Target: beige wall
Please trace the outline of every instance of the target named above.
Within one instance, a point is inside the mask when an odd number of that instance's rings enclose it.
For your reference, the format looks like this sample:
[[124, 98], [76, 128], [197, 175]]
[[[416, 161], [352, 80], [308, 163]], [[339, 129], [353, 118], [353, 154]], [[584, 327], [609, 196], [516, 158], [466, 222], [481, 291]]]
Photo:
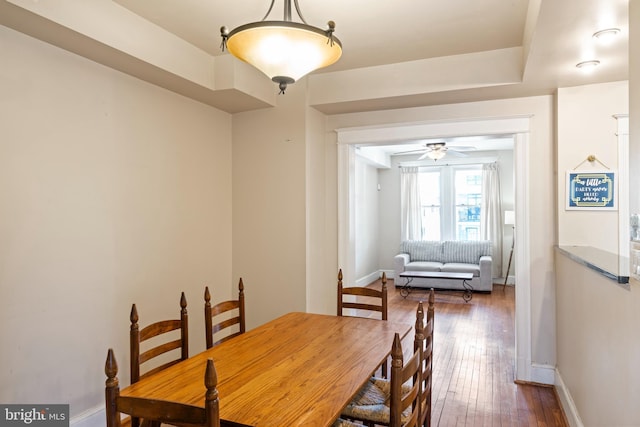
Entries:
[[326, 125], [326, 116], [314, 109], [306, 107], [306, 118], [307, 137], [306, 146], [306, 177], [307, 223], [306, 260], [307, 264], [306, 279], [307, 288], [306, 303], [306, 311], [317, 313], [332, 314], [336, 312], [337, 249], [336, 238], [337, 232], [335, 191], [331, 191], [336, 187], [336, 177], [335, 146], [327, 142]]
[[243, 277], [245, 285], [248, 327], [254, 327], [289, 311], [305, 311], [306, 305], [306, 175], [307, 171], [306, 152], [307, 137], [306, 130], [305, 86], [296, 84], [288, 88], [286, 95], [278, 97], [278, 108], [236, 114], [233, 118], [233, 275]]
[[[205, 283], [215, 288], [214, 296], [228, 299], [236, 277], [231, 275], [231, 116], [214, 109], [143, 82], [0, 26], [0, 215], [0, 324], [0, 403], [70, 403], [72, 417], [103, 404], [104, 365], [107, 349], [113, 346], [120, 368], [121, 385], [128, 384], [128, 320], [131, 303], [136, 302], [142, 322], [178, 316], [180, 291], [185, 291], [189, 303], [191, 354], [204, 349], [202, 298]], [[103, 425], [105, 418], [98, 418], [94, 425]]]
[[640, 407], [637, 403], [640, 399], [640, 342], [637, 338], [637, 327], [640, 323], [640, 286], [636, 284], [629, 290], [557, 252], [556, 256], [557, 298], [557, 367], [563, 382], [571, 396], [584, 427], [617, 426], [640, 426]]
[[[612, 116], [619, 114], [629, 114], [628, 82], [614, 82], [605, 84], [589, 85], [558, 89], [557, 101], [558, 107], [557, 131], [558, 193], [558, 240], [560, 245], [576, 245], [591, 246], [618, 254], [618, 211], [565, 210], [566, 192], [566, 171], [579, 171], [602, 170], [608, 168], [615, 170], [618, 166], [617, 120]], [[595, 155], [606, 167], [597, 161], [591, 163], [584, 160], [590, 155]]]
[[233, 276], [242, 276], [246, 285], [248, 327], [254, 327], [289, 311], [304, 311], [328, 314], [335, 314], [337, 263], [336, 147], [333, 132], [326, 129], [326, 117], [306, 104], [306, 81], [303, 79], [287, 89], [286, 95], [278, 97], [278, 108], [236, 114], [233, 118]]
[[379, 229], [387, 224], [379, 224], [380, 211], [385, 210], [379, 205], [378, 176], [378, 171], [376, 167], [370, 164], [360, 156], [356, 156], [355, 167], [355, 218], [355, 279], [364, 279], [363, 287], [368, 284], [367, 276], [376, 273], [386, 265], [380, 262], [378, 254], [381, 246]]

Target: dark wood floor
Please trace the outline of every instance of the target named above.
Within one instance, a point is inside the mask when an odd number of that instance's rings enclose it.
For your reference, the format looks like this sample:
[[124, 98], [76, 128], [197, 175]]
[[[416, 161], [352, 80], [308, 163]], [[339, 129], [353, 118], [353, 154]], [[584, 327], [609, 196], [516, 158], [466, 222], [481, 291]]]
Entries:
[[[514, 345], [515, 341], [514, 324], [514, 288], [507, 286], [504, 292], [501, 286], [495, 284], [493, 293], [475, 293], [470, 303], [465, 303], [460, 292], [436, 292], [435, 305], [433, 406], [432, 427], [472, 426], [505, 426], [568, 427], [553, 388], [528, 384], [515, 384], [514, 379]], [[389, 304], [389, 319], [415, 324], [415, 311], [418, 301], [427, 299], [426, 291], [415, 290], [404, 300], [389, 280], [388, 287], [390, 293]], [[412, 346], [412, 335], [408, 345], [403, 345], [403, 349]], [[369, 286], [380, 287], [380, 280]]]

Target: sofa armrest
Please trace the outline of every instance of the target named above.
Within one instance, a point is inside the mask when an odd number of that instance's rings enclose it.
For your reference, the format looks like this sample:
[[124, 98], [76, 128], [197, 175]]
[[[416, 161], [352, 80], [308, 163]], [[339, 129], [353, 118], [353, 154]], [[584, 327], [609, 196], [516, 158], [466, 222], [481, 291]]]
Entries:
[[480, 273], [480, 284], [481, 288], [491, 290], [492, 288], [493, 277], [492, 276], [492, 256], [481, 256], [479, 261]]
[[405, 266], [410, 262], [410, 258], [409, 254], [405, 253], [399, 253], [394, 258], [394, 267], [395, 275], [394, 280], [396, 285], [398, 285], [399, 278], [399, 274], [405, 270]]

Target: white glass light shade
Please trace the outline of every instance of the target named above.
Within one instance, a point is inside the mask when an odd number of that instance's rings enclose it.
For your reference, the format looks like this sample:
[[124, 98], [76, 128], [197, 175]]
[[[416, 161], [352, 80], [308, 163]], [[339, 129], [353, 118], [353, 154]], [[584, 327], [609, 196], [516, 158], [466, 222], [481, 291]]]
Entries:
[[437, 150], [433, 150], [426, 153], [429, 158], [435, 161], [438, 160], [442, 159], [446, 154], [446, 150], [444, 149], [441, 149]]
[[285, 21], [262, 21], [241, 26], [228, 33], [227, 48], [233, 55], [257, 68], [274, 81], [292, 83], [314, 70], [333, 64], [339, 59], [342, 53], [341, 41], [334, 37], [330, 40], [325, 31], [305, 24]]

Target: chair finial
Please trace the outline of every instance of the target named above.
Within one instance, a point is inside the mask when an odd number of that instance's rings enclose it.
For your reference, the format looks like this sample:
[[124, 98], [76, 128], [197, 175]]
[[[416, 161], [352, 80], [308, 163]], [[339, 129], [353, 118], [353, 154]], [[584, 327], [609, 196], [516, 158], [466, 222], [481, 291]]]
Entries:
[[139, 319], [137, 311], [136, 305], [135, 302], [132, 306], [130, 314], [130, 322], [133, 324], [131, 325], [137, 324], [137, 323]]
[[402, 368], [403, 364], [403, 355], [400, 337], [396, 331], [394, 338], [391, 355], [392, 357], [392, 367], [397, 367]]
[[432, 287], [429, 294], [428, 303], [427, 319], [432, 319], [434, 315], [435, 292], [435, 291]]
[[184, 292], [181, 293], [180, 305], [182, 309], [186, 309], [187, 305], [187, 302], [186, 297]]
[[119, 396], [119, 382], [117, 376], [118, 367], [112, 348], [109, 348], [105, 365], [105, 373], [107, 377], [105, 384], [105, 402], [106, 424], [109, 427], [121, 427], [120, 415], [117, 409], [117, 400]]
[[424, 331], [424, 312], [423, 305], [422, 301], [420, 301], [417, 308], [416, 313], [415, 333], [414, 346], [414, 351], [421, 347], [424, 347], [424, 342], [425, 338]]
[[112, 387], [118, 385], [118, 381], [117, 377], [118, 369], [117, 362], [114, 355], [113, 349], [109, 347], [107, 357], [105, 364], [105, 375], [107, 376], [107, 380], [106, 385]]
[[208, 391], [207, 392], [213, 391], [217, 394], [216, 388], [218, 379], [217, 376], [217, 372], [215, 368], [213, 359], [208, 359], [207, 361], [205, 375], [205, 385]]

